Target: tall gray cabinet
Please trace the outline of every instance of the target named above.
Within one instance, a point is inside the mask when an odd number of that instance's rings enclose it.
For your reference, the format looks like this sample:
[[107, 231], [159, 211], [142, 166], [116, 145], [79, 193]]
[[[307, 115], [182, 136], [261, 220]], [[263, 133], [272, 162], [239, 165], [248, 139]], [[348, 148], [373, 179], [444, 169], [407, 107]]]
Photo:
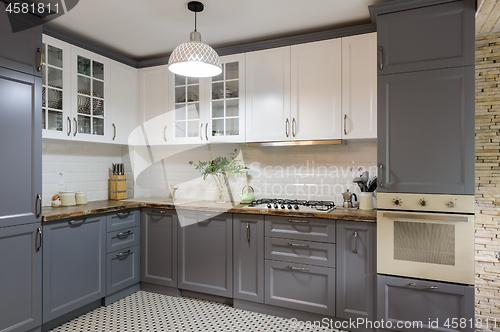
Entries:
[[376, 17], [378, 42], [378, 144], [379, 184], [377, 190], [383, 192], [454, 194], [474, 194], [474, 24], [475, 0], [452, 1], [417, 1], [398, 1], [371, 6], [372, 16]]
[[[41, 203], [40, 199], [41, 191], [41, 83], [35, 63], [38, 47], [41, 47], [41, 27], [32, 28], [16, 34], [12, 33], [7, 15], [3, 9], [4, 3], [0, 1], [0, 153], [0, 169], [3, 175], [0, 180], [0, 255], [0, 331], [21, 332], [32, 330], [40, 326], [42, 322], [42, 260]], [[27, 20], [37, 20], [35, 16], [25, 15]]]

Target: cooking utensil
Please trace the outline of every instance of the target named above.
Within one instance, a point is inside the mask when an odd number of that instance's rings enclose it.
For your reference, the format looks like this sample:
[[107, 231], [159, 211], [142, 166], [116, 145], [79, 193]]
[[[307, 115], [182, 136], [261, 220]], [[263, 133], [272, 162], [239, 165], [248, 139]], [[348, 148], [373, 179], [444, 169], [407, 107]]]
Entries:
[[360, 189], [362, 193], [363, 192], [367, 191], [368, 188], [367, 187], [366, 182], [364, 182], [363, 178], [359, 177], [355, 177], [357, 178], [354, 178], [353, 183], [359, 184], [358, 185]]
[[[249, 186], [244, 186], [242, 189], [242, 194], [240, 194], [241, 203], [245, 204], [249, 204], [253, 202], [255, 200], [254, 191], [253, 187]], [[251, 189], [251, 192], [243, 193], [243, 192], [245, 188], [247, 188]]]
[[377, 176], [373, 176], [370, 180], [368, 184], [368, 192], [372, 192], [376, 190], [377, 186]]
[[343, 207], [348, 208], [353, 207], [353, 205], [352, 198], [354, 197], [357, 202], [357, 196], [355, 193], [349, 192], [349, 189], [346, 189], [346, 192], [342, 193], [343, 200]]

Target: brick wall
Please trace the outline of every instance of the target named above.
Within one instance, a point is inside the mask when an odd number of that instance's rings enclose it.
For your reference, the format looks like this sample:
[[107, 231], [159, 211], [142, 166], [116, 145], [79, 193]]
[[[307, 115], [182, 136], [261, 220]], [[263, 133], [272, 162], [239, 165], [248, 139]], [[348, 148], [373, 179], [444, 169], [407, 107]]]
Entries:
[[[500, 322], [500, 262], [496, 256], [500, 251], [500, 112], [500, 33], [495, 34], [481, 35], [476, 36], [476, 202], [476, 238], [475, 242], [476, 258], [476, 317], [489, 318], [490, 323], [494, 321]], [[491, 325], [486, 329], [492, 330]], [[499, 326], [493, 330], [500, 330]]]

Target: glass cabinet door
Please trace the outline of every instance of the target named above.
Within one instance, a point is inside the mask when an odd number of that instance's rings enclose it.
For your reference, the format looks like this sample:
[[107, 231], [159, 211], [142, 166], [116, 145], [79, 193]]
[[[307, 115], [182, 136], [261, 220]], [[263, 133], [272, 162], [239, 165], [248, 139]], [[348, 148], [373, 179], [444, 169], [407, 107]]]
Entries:
[[177, 142], [180, 139], [189, 139], [188, 142], [194, 139], [198, 139], [202, 140], [202, 136], [205, 133], [203, 129], [207, 130], [209, 128], [203, 128], [203, 125], [200, 120], [200, 79], [182, 76], [174, 74], [174, 137]]
[[211, 83], [210, 122], [211, 129], [209, 133], [209, 140], [225, 142], [230, 141], [244, 141], [244, 85], [244, 76], [244, 55], [235, 55], [221, 58], [223, 69], [221, 74], [212, 78]]
[[71, 136], [70, 113], [69, 106], [66, 102], [67, 98], [69, 82], [69, 51], [69, 45], [56, 39], [47, 36], [43, 36], [42, 57], [42, 129], [43, 137], [52, 138], [67, 138]]

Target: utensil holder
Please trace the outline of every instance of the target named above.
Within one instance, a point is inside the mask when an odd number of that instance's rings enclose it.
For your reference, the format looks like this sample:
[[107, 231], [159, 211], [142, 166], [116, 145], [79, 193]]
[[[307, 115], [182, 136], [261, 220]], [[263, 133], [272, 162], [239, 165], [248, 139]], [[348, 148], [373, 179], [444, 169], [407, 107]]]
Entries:
[[114, 200], [120, 200], [125, 199], [127, 198], [127, 194], [126, 190], [127, 188], [126, 179], [126, 175], [110, 175], [109, 184], [109, 199]]
[[361, 192], [360, 194], [360, 198], [359, 209], [362, 210], [372, 210], [374, 209], [373, 198], [373, 192]]

